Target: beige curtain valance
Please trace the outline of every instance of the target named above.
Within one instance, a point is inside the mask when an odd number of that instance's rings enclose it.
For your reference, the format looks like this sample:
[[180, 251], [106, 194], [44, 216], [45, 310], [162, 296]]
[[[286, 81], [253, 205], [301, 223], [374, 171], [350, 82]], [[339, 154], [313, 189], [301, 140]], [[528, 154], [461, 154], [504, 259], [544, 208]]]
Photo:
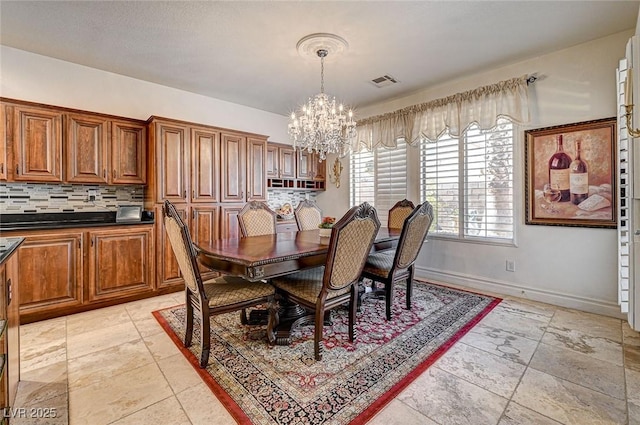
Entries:
[[371, 150], [380, 145], [393, 149], [398, 139], [404, 138], [407, 143], [414, 144], [425, 138], [433, 142], [448, 129], [451, 135], [458, 136], [474, 123], [478, 124], [482, 129], [489, 129], [495, 126], [498, 117], [507, 117], [516, 123], [525, 123], [529, 121], [527, 76], [522, 76], [447, 97], [403, 108], [396, 111], [359, 120], [357, 124], [357, 135], [351, 150], [357, 152], [363, 149]]

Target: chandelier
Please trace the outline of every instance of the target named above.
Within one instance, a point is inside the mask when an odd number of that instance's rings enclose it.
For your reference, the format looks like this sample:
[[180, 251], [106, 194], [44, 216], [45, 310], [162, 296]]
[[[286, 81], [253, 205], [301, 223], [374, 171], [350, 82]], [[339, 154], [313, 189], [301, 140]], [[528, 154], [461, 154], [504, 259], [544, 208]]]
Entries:
[[[315, 151], [319, 155], [320, 161], [325, 160], [328, 153], [337, 153], [341, 156], [345, 155], [350, 148], [349, 140], [356, 136], [356, 123], [354, 119], [352, 110], [348, 110], [341, 104], [337, 104], [335, 97], [330, 97], [324, 93], [324, 59], [328, 56], [330, 43], [315, 50], [316, 55], [321, 59], [321, 78], [320, 93], [309, 99], [297, 114], [295, 112], [291, 114], [288, 132], [293, 142], [294, 149], [298, 147], [311, 153]], [[346, 42], [339, 37], [329, 34], [316, 34], [303, 38], [298, 44], [298, 50], [302, 52], [301, 46], [314, 47], [323, 41], [330, 40], [335, 43], [337, 40], [346, 47]]]

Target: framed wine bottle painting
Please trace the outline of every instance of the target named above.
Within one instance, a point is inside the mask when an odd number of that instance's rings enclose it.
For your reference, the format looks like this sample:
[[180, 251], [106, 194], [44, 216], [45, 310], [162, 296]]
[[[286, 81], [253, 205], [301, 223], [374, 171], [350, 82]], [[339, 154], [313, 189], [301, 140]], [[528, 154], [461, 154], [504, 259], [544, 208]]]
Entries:
[[616, 164], [616, 117], [525, 131], [525, 174], [526, 224], [615, 228], [617, 219]]

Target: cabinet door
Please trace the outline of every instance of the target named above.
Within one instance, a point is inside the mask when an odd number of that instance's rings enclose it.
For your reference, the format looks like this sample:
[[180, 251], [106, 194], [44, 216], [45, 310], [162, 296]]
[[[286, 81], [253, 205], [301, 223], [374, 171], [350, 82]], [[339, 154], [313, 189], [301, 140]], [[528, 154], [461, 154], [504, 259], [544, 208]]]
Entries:
[[10, 122], [6, 120], [8, 120], [10, 116], [8, 112], [9, 106], [1, 105], [0, 108], [0, 181], [6, 181], [8, 176], [7, 170], [8, 166], [7, 159], [7, 147], [10, 140], [11, 140], [9, 131], [10, 127]]
[[109, 123], [107, 119], [97, 116], [74, 114], [65, 115], [66, 125], [65, 147], [66, 157], [66, 181], [73, 183], [107, 183], [108, 131]]
[[312, 158], [313, 168], [313, 179], [316, 181], [326, 181], [326, 170], [327, 160], [320, 161], [318, 154], [313, 154]]
[[[170, 242], [166, 234], [163, 222], [162, 207], [158, 206], [155, 210], [156, 224], [157, 231], [156, 236], [157, 252], [156, 256], [157, 260], [157, 289], [183, 284], [184, 282], [181, 275], [178, 263], [173, 252]], [[175, 205], [178, 212], [185, 223], [188, 223], [188, 208], [184, 205]]]
[[230, 238], [240, 238], [241, 236], [238, 219], [238, 214], [242, 208], [241, 204], [240, 206], [221, 206], [221, 239]]
[[45, 109], [31, 107], [15, 106], [13, 123], [14, 145], [14, 180], [18, 181], [51, 182], [62, 182], [62, 176], [62, 113]]
[[266, 139], [247, 138], [246, 183], [247, 201], [266, 201], [267, 197], [266, 188]]
[[147, 175], [146, 170], [146, 159], [147, 147], [146, 128], [144, 124], [137, 124], [132, 122], [118, 121], [113, 121], [111, 125], [111, 154], [112, 168], [111, 183], [116, 184], [145, 184]]
[[220, 145], [219, 133], [206, 129], [193, 128], [191, 131], [192, 157], [191, 173], [192, 171], [191, 185], [192, 189], [191, 202], [217, 202], [218, 198], [220, 169], [219, 147]]
[[279, 172], [278, 168], [279, 164], [279, 148], [274, 145], [268, 144], [266, 154], [266, 174], [267, 178], [279, 178]]
[[312, 179], [312, 154], [307, 151], [300, 150], [298, 155], [297, 174], [297, 178], [309, 180]]
[[279, 156], [280, 178], [289, 178], [291, 179], [296, 178], [296, 158], [294, 148], [282, 147], [279, 150]]
[[6, 286], [8, 291], [7, 304], [7, 318], [8, 322], [6, 331], [8, 364], [7, 368], [9, 400], [8, 406], [14, 406], [20, 375], [20, 337], [19, 296], [19, 282], [18, 273], [19, 255], [16, 251], [9, 259], [6, 264]]
[[116, 299], [153, 290], [152, 269], [153, 258], [152, 233], [151, 226], [144, 228], [89, 232], [90, 247], [89, 252], [89, 286], [88, 301], [98, 301]]
[[[208, 244], [220, 238], [219, 221], [219, 207], [215, 206], [209, 206], [197, 205], [192, 207], [191, 212], [191, 234], [193, 243], [198, 244]], [[207, 267], [200, 265], [200, 270], [203, 274], [210, 271]], [[207, 277], [203, 276], [203, 280]]]
[[157, 201], [161, 202], [167, 200], [173, 202], [182, 203], [187, 202], [188, 198], [187, 194], [189, 189], [188, 184], [189, 174], [189, 145], [188, 141], [189, 135], [187, 127], [167, 123], [157, 122], [155, 130], [156, 136], [156, 163], [157, 185], [158, 190], [157, 195]]
[[40, 313], [56, 311], [64, 307], [79, 306], [83, 300], [83, 271], [82, 232], [44, 235], [28, 236], [18, 250], [19, 259], [18, 272], [21, 287], [19, 294], [20, 316], [29, 321], [24, 315], [36, 315]]
[[[244, 202], [245, 198], [246, 151], [246, 138], [240, 135], [223, 133], [221, 136], [221, 181], [222, 185], [221, 202]], [[261, 163], [261, 170], [264, 174], [264, 163]]]

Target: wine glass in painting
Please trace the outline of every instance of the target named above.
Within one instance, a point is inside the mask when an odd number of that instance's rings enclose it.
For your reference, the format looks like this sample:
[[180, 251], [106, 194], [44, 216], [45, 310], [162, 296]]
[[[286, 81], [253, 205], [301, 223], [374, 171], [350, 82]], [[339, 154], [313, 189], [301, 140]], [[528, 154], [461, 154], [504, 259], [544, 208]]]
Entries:
[[562, 192], [557, 184], [551, 184], [549, 183], [544, 185], [543, 192], [543, 197], [545, 201], [549, 204], [548, 212], [552, 214], [556, 214], [560, 211], [556, 208], [556, 204], [561, 200], [562, 196]]

